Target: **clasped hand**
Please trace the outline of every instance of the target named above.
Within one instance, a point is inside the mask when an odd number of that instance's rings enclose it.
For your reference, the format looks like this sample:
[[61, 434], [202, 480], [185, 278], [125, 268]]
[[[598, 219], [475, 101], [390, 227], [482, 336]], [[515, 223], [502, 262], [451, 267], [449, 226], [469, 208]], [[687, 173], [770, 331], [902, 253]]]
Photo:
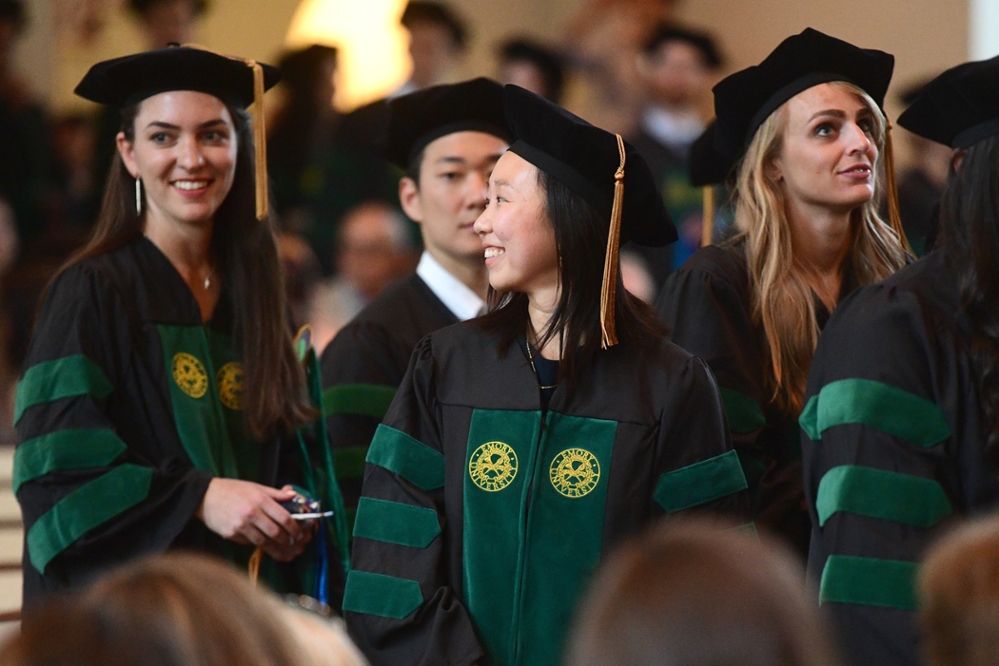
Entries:
[[215, 477], [210, 483], [196, 515], [208, 528], [222, 537], [240, 544], [259, 546], [275, 560], [283, 562], [291, 561], [302, 553], [312, 538], [313, 526], [309, 524], [300, 524], [278, 503], [292, 500], [297, 494], [289, 485], [279, 490], [248, 481]]

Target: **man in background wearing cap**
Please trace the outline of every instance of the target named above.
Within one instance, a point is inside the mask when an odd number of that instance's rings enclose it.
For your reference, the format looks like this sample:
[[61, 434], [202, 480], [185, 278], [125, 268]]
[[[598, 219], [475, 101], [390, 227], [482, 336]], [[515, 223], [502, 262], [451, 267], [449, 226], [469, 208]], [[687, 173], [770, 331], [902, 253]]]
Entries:
[[488, 285], [481, 241], [471, 227], [485, 206], [485, 188], [490, 171], [508, 145], [508, 132], [503, 114], [501, 85], [485, 78], [463, 83], [432, 88], [389, 101], [388, 158], [406, 172], [399, 184], [399, 198], [404, 212], [420, 226], [425, 249], [415, 273], [404, 279], [378, 297], [334, 338], [323, 353], [321, 362], [328, 429], [348, 511], [357, 505], [367, 448], [405, 373], [412, 350], [425, 334], [483, 313]]

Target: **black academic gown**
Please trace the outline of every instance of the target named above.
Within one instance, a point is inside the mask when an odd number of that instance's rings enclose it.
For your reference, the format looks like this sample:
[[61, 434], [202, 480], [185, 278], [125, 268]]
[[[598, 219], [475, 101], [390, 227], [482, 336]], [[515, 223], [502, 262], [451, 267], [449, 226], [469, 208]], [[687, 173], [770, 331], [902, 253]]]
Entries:
[[696, 507], [745, 517], [745, 478], [730, 444], [716, 384], [704, 364], [666, 341], [653, 353], [641, 354], [622, 344], [599, 353], [576, 387], [563, 384], [555, 389], [543, 414], [537, 378], [521, 348], [514, 344], [504, 358], [497, 357], [498, 339], [469, 321], [431, 334], [416, 348], [405, 378], [370, 447], [354, 533], [352, 564], [344, 600], [345, 617], [352, 635], [374, 665], [467, 666], [471, 664], [555, 666], [579, 595], [606, 552], [659, 516]]
[[[705, 360], [719, 384], [734, 444], [743, 464], [749, 485], [754, 520], [759, 527], [782, 537], [804, 557], [807, 553], [809, 523], [802, 490], [798, 417], [778, 407], [765, 378], [771, 374], [769, 352], [762, 324], [754, 322], [751, 311], [752, 301], [743, 240], [736, 240], [702, 248], [669, 278], [657, 301], [657, 309], [671, 332], [671, 340], [689, 352]], [[853, 270], [847, 265], [839, 298], [851, 293], [857, 283]], [[815, 303], [817, 322], [821, 329], [830, 314], [817, 297]]]
[[850, 663], [859, 666], [913, 666], [920, 663], [915, 615], [915, 576], [926, 547], [951, 521], [995, 510], [999, 504], [999, 475], [984, 461], [984, 433], [977, 392], [967, 352], [968, 337], [956, 283], [939, 250], [878, 284], [863, 288], [838, 306], [821, 338], [813, 360], [801, 422], [805, 488], [813, 527], [808, 570], [820, 586], [820, 600], [831, 612]]
[[340, 331], [323, 352], [321, 362], [326, 423], [346, 506], [351, 518], [357, 505], [368, 447], [404, 375], [414, 348], [421, 339], [430, 333], [455, 323], [459, 320], [437, 297], [425, 282], [415, 273], [388, 288]]
[[225, 291], [210, 322], [203, 325], [198, 305], [183, 280], [160, 250], [143, 236], [121, 249], [85, 260], [63, 272], [53, 284], [44, 303], [17, 391], [15, 417], [18, 444], [14, 462], [14, 489], [22, 510], [26, 535], [23, 562], [25, 604], [30, 604], [47, 593], [83, 584], [102, 571], [137, 557], [179, 548], [192, 549], [243, 562], [250, 552], [212, 533], [194, 515], [213, 476], [253, 480], [270, 486], [300, 482], [296, 465], [300, 442], [275, 439], [259, 443], [247, 436], [241, 411], [242, 367], [232, 344], [233, 323]]

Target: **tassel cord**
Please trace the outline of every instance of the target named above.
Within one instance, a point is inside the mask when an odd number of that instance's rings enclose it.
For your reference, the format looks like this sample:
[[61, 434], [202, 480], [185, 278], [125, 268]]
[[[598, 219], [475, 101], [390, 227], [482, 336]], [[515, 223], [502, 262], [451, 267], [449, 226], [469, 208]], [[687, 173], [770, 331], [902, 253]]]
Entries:
[[621, 221], [623, 210], [624, 182], [626, 152], [621, 135], [616, 135], [620, 160], [619, 166], [614, 175], [615, 182], [613, 202], [603, 274], [600, 311], [602, 338], [602, 348], [606, 349], [618, 343], [615, 318], [616, 302], [616, 285], [618, 277]]

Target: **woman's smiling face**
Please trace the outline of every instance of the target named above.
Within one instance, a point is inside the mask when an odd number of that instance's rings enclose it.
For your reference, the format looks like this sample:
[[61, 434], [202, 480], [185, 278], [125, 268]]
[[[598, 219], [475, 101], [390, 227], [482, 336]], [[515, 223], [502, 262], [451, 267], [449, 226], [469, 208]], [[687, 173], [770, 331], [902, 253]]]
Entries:
[[507, 151], [497, 162], [489, 179], [487, 207], [473, 225], [482, 241], [490, 285], [498, 291], [526, 293], [530, 297], [544, 291], [553, 291], [557, 289], [559, 277], [558, 260], [554, 230], [545, 210], [545, 194], [538, 181], [538, 170], [517, 154]]
[[126, 167], [133, 177], [141, 178], [145, 195], [146, 222], [201, 223], [210, 222], [232, 187], [236, 166], [237, 146], [236, 131], [233, 120], [224, 103], [213, 95], [191, 91], [172, 91], [152, 96], [141, 102], [134, 124], [134, 140], [130, 142], [122, 132], [118, 136], [118, 147]]

